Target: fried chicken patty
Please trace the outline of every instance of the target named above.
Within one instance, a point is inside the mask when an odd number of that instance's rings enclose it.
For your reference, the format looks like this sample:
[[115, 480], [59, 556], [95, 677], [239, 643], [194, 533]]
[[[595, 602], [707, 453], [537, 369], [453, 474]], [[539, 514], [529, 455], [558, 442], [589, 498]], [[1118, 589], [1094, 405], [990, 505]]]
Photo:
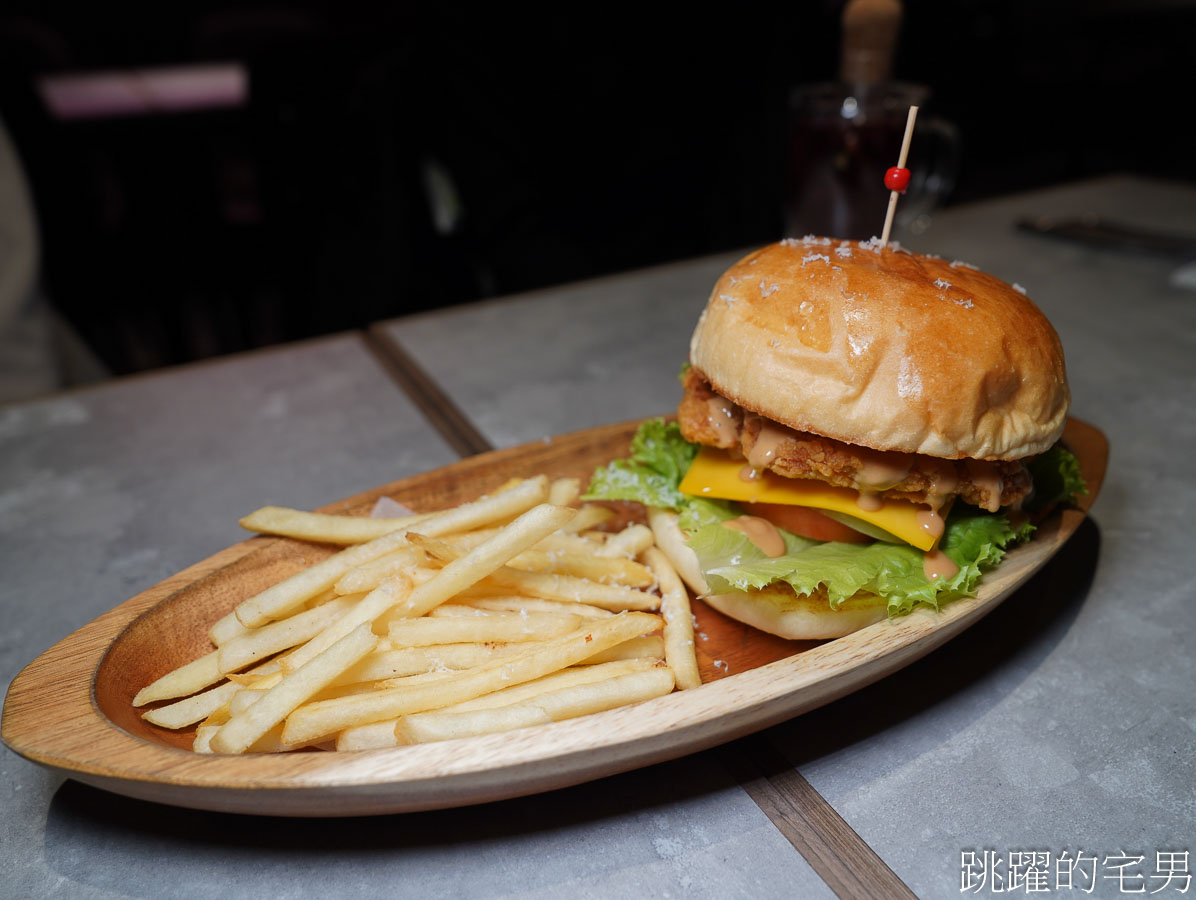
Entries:
[[[1028, 495], [1032, 486], [1030, 475], [1022, 461], [947, 460], [916, 454], [875, 451], [811, 433], [792, 430], [741, 407], [718, 394], [700, 370], [691, 366], [682, 378], [685, 392], [677, 413], [682, 435], [691, 442], [722, 448], [756, 462], [762, 457], [757, 446], [762, 434], [767, 434], [767, 462], [761, 466], [786, 477], [818, 480], [831, 485], [866, 490], [876, 486], [875, 493], [885, 499], [903, 499], [937, 507], [954, 496], [983, 509], [995, 511], [1002, 506], [1015, 505]], [[870, 473], [879, 465], [899, 476], [894, 483], [878, 486], [869, 483]]]

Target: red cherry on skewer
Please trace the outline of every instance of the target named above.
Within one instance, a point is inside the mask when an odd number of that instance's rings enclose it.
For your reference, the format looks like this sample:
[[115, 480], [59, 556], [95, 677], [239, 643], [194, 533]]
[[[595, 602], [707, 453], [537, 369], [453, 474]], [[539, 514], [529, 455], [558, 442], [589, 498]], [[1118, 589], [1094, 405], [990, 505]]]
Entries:
[[919, 106], [910, 105], [897, 165], [888, 169], [884, 178], [884, 184], [891, 191], [879, 247], [884, 248], [888, 244], [899, 194], [904, 194], [910, 183], [910, 172], [905, 166], [907, 159], [914, 126]]
[[884, 178], [884, 183], [887, 188], [892, 191], [897, 191], [904, 194], [908, 187], [910, 182], [910, 169], [901, 167], [890, 167], [886, 172]]

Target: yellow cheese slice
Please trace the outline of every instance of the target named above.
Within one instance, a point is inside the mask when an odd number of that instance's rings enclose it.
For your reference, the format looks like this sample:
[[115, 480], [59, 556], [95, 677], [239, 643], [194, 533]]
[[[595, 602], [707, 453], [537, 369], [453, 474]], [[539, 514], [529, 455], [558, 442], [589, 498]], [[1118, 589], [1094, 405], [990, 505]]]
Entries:
[[927, 507], [902, 500], [886, 500], [876, 512], [863, 509], [857, 504], [858, 492], [853, 489], [827, 485], [819, 481], [785, 478], [765, 469], [756, 480], [744, 481], [739, 474], [745, 464], [742, 460], [732, 460], [725, 452], [703, 446], [679, 486], [682, 493], [714, 499], [725, 499], [748, 503], [764, 502], [824, 509], [850, 515], [867, 522], [922, 550], [931, 550], [936, 538], [918, 522], [918, 513], [926, 511]]

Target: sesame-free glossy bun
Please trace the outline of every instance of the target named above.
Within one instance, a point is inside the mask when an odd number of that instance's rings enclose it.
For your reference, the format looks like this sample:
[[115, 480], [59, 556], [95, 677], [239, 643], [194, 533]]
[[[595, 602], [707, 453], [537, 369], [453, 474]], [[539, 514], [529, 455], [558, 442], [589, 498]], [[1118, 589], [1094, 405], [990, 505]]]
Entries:
[[807, 238], [770, 245], [738, 261], [718, 280], [691, 340], [690, 358], [717, 391], [745, 409], [800, 430], [875, 449], [919, 453], [942, 458], [1016, 459], [1046, 451], [1061, 435], [1069, 402], [1063, 352], [1055, 331], [1040, 310], [1015, 288], [970, 266], [867, 242]]

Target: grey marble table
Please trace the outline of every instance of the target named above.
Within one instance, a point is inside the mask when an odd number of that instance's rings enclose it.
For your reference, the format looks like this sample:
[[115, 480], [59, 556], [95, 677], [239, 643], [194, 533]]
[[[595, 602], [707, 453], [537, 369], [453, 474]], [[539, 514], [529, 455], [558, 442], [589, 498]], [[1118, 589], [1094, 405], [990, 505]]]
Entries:
[[[1191, 456], [1196, 446], [1196, 292], [1171, 284], [1177, 260], [1089, 248], [1019, 232], [1013, 226], [1019, 215], [1105, 215], [1127, 224], [1196, 235], [1196, 189], [1133, 177], [1109, 177], [942, 212], [914, 249], [963, 260], [1023, 285], [1057, 325], [1067, 353], [1076, 414], [1104, 430], [1112, 445], [1111, 471], [1096, 509], [1064, 553], [993, 616], [946, 648], [880, 684], [778, 728], [767, 736], [913, 891], [926, 896], [993, 892], [994, 882], [964, 881], [964, 852], [1007, 879], [1010, 854], [1050, 853], [1050, 887], [1055, 888], [1060, 854], [1084, 860], [1072, 881], [1078, 894], [1092, 870], [1094, 896], [1117, 895], [1124, 887], [1171, 892], [1182, 883], [1153, 877], [1169, 867], [1156, 853], [1191, 850], [1196, 829], [1196, 634], [1189, 525], [1196, 496]], [[716, 275], [735, 254], [386, 323], [385, 333], [423, 366], [492, 442], [505, 446], [560, 431], [669, 411], [680, 394], [674, 375], [685, 356], [689, 331]], [[1118, 854], [1145, 859], [1118, 869]]]

